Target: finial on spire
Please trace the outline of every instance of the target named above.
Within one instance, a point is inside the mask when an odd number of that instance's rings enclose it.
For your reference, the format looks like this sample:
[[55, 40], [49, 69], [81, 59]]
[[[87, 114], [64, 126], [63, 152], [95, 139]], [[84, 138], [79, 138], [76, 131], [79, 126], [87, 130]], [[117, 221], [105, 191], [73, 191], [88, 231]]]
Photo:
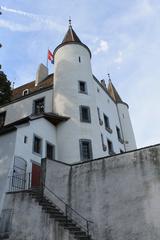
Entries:
[[106, 74], [108, 75], [109, 82], [110, 80], [111, 82], [110, 73]]
[[69, 27], [72, 27], [71, 22], [71, 17], [69, 15]]

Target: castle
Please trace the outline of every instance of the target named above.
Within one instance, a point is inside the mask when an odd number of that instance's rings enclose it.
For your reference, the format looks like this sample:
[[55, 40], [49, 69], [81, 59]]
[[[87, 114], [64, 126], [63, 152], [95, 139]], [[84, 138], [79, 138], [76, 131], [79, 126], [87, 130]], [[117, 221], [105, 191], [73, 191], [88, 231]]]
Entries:
[[77, 161], [84, 161], [136, 149], [136, 144], [128, 110], [128, 106], [121, 98], [110, 80], [107, 88], [104, 79], [100, 83], [93, 74], [91, 67], [91, 53], [88, 47], [81, 42], [70, 24], [67, 32], [61, 44], [57, 46], [54, 52], [55, 69], [53, 74], [48, 75], [48, 69], [42, 64], [40, 64], [35, 81], [30, 82], [13, 90], [12, 99], [10, 103], [0, 107], [1, 135], [5, 136], [5, 132], [9, 133], [14, 136], [14, 145], [13, 156], [17, 156], [23, 158], [29, 166], [31, 160], [40, 162], [40, 158], [47, 157], [69, 163]]
[[[62, 174], [57, 165], [54, 169], [53, 164], [60, 162], [69, 166], [91, 162], [95, 159], [109, 157], [113, 158], [114, 155], [118, 154], [122, 155], [126, 152], [131, 151], [136, 149], [136, 144], [131, 122], [128, 109], [128, 104], [123, 101], [110, 79], [107, 87], [104, 80], [98, 81], [92, 72], [91, 65], [91, 51], [79, 38], [73, 29], [70, 21], [68, 30], [61, 44], [58, 45], [54, 51], [54, 74], [48, 74], [48, 68], [41, 63], [37, 72], [35, 81], [30, 82], [17, 88], [13, 89], [11, 102], [0, 107], [0, 164], [1, 168], [0, 173], [0, 210], [8, 209], [4, 207], [5, 193], [10, 190], [19, 191], [26, 189], [26, 183], [30, 188], [39, 186], [43, 175], [52, 182], [50, 178], [54, 179], [53, 172]], [[52, 166], [47, 163], [42, 167], [44, 163], [43, 159], [52, 160]], [[67, 170], [66, 176], [70, 176], [70, 170]], [[75, 239], [91, 239], [89, 238], [81, 237]], [[57, 239], [73, 239], [67, 237]], [[24, 237], [20, 236], [20, 239], [29, 239]], [[37, 239], [51, 239], [50, 238], [35, 238]], [[52, 169], [52, 174], [49, 173], [49, 169]], [[61, 187], [58, 190], [61, 196]], [[11, 204], [8, 201], [8, 206], [16, 203]], [[60, 181], [64, 180], [64, 175]], [[29, 178], [28, 173], [32, 175]], [[7, 179], [10, 175], [10, 180]], [[44, 171], [42, 175], [42, 168]], [[64, 193], [66, 191], [62, 188]]]

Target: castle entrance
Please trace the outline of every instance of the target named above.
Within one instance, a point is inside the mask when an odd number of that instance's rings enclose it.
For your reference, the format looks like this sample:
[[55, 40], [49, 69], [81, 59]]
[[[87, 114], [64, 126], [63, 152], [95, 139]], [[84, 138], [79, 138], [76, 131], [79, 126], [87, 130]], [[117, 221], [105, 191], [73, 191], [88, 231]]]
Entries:
[[41, 166], [37, 165], [39, 164], [32, 163], [32, 177], [31, 186], [34, 187], [39, 187], [41, 183]]

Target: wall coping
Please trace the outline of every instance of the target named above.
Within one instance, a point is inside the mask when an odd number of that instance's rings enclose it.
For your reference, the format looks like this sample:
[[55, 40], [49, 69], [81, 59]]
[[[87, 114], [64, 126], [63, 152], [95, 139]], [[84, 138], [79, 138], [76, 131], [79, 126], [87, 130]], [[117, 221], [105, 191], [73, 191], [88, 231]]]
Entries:
[[[160, 143], [152, 145], [151, 145], [137, 149], [132, 150], [122, 153], [115, 154], [111, 156], [107, 156], [94, 159], [88, 160], [88, 161], [73, 163], [70, 164], [59, 160], [54, 160], [46, 159], [53, 162], [57, 162], [58, 163], [69, 167], [73, 167], [74, 166], [86, 164], [92, 162], [101, 160], [106, 159], [106, 160], [112, 158], [119, 156], [124, 155], [131, 153], [140, 152], [141, 150], [145, 150], [155, 147], [160, 147]], [[42, 158], [42, 160], [45, 159], [47, 158]]]

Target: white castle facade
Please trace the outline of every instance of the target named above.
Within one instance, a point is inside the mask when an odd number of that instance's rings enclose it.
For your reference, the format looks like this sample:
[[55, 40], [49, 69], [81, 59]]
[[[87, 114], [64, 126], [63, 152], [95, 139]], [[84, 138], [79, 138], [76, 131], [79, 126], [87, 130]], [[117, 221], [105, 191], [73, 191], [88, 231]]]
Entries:
[[[93, 74], [91, 66], [91, 53], [88, 47], [82, 43], [70, 25], [62, 43], [54, 50], [54, 59], [55, 63], [54, 70], [54, 74], [48, 75], [48, 70], [42, 63], [37, 72], [36, 80], [14, 89], [12, 99], [10, 103], [0, 107], [0, 119], [1, 123], [0, 136], [0, 161], [3, 160], [13, 159], [13, 164], [15, 164], [15, 158], [23, 159], [27, 170], [30, 171], [33, 163], [39, 164], [42, 158], [46, 157], [53, 160], [54, 159], [68, 163], [73, 163], [81, 161], [85, 161], [136, 149], [135, 139], [130, 118], [127, 104], [123, 102], [115, 88], [110, 80], [107, 87], [103, 79], [100, 83]], [[9, 171], [13, 171], [13, 167], [9, 166]]]
[[93, 74], [91, 67], [91, 53], [87, 46], [82, 43], [70, 25], [62, 43], [54, 50], [55, 62], [54, 74], [48, 74], [48, 70], [42, 63], [39, 67], [35, 80], [13, 90], [11, 102], [0, 107], [0, 239], [17, 240], [127, 240], [135, 239], [148, 240], [160, 240], [160, 209], [159, 205], [160, 193], [160, 145], [150, 146], [137, 150], [127, 104], [123, 102], [110, 79], [107, 87], [104, 81], [99, 82]]

